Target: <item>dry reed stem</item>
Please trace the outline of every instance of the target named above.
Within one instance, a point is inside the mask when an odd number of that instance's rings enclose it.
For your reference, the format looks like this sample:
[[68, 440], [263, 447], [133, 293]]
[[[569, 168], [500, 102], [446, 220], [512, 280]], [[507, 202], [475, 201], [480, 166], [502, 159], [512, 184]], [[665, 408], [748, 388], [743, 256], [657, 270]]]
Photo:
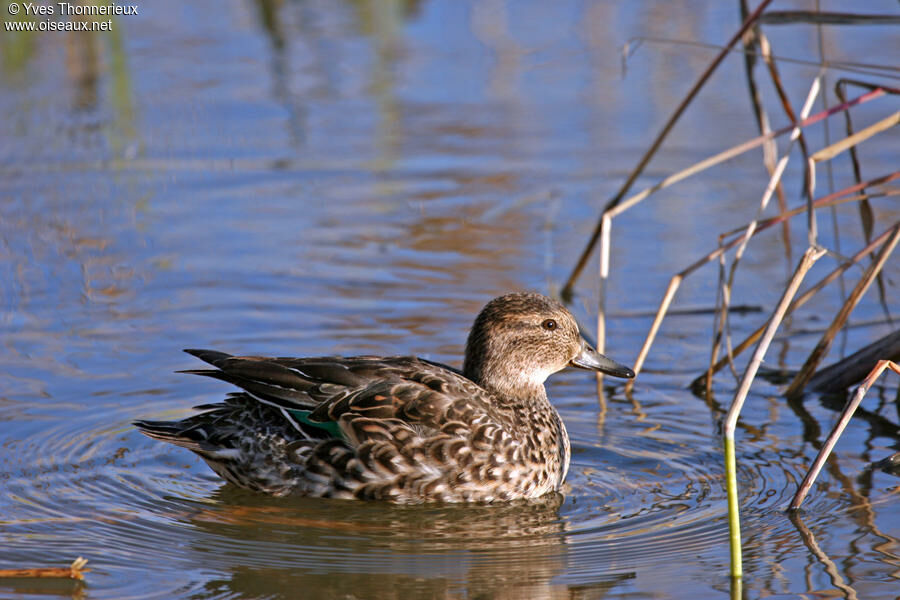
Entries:
[[782, 11], [771, 11], [761, 18], [759, 22], [770, 25], [775, 25], [799, 23], [823, 25], [823, 24], [836, 25], [880, 25], [900, 23], [900, 16], [888, 14], [866, 14], [831, 12], [822, 11], [786, 10]]
[[[685, 110], [715, 70], [727, 55], [729, 51], [760, 16], [772, 0], [763, 0], [756, 9], [746, 20], [725, 46], [708, 66], [695, 83], [670, 117], [647, 151], [617, 193], [607, 204], [604, 208], [604, 213], [617, 205], [640, 175]], [[575, 282], [586, 264], [601, 234], [603, 221], [599, 219], [591, 238], [582, 253], [561, 292], [562, 299], [571, 299]]]
[[[760, 52], [769, 72], [772, 82], [776, 89], [786, 114], [792, 123], [797, 121], [796, 117], [785, 90], [784, 90], [776, 64], [772, 57], [771, 48], [767, 37], [760, 31], [759, 38]], [[791, 235], [789, 223], [785, 221], [782, 225], [782, 238], [785, 249], [786, 263], [789, 270], [792, 261]], [[779, 181], [776, 188], [779, 210], [782, 214], [788, 209], [782, 183]], [[771, 146], [776, 148], [771, 167], [767, 163], [766, 167], [771, 178], [774, 173], [777, 154], [777, 147], [773, 139]], [[807, 154], [805, 137], [801, 134], [800, 138], [801, 148], [805, 157]], [[767, 133], [766, 130], [760, 133]]]
[[[859, 207], [861, 222], [864, 234], [867, 241], [871, 239], [872, 232], [874, 227], [874, 214], [872, 209], [870, 203], [866, 201], [861, 203]], [[839, 79], [835, 85], [835, 94], [841, 102], [845, 101], [846, 97], [845, 87], [852, 85], [860, 86], [870, 90], [873, 87], [871, 83], [858, 81], [850, 79]], [[855, 147], [850, 147], [850, 153], [851, 163], [855, 181], [858, 183], [862, 181], [861, 168], [857, 152]], [[844, 113], [847, 136], [854, 134], [851, 116], [849, 111]], [[882, 297], [884, 296], [883, 284], [879, 283], [880, 292]]]
[[[765, 135], [758, 136], [698, 162], [676, 173], [665, 178], [656, 184], [620, 202], [616, 206], [605, 211], [604, 215], [616, 217], [655, 192], [666, 188], [680, 181], [762, 145], [769, 139], [781, 136], [794, 130], [795, 125], [789, 125]], [[883, 96], [887, 93], [884, 88], [879, 88], [830, 109], [821, 111], [800, 122], [796, 126], [802, 128], [807, 127], [840, 112]]]
[[[608, 254], [601, 253], [601, 259], [598, 266], [598, 276], [600, 284], [600, 292], [598, 296], [598, 310], [596, 322], [596, 342], [595, 347], [601, 354], [605, 352], [605, 332], [606, 298], [605, 290], [609, 269]], [[611, 221], [604, 215], [602, 219], [601, 236], [601, 247], [609, 247], [610, 239]], [[595, 372], [598, 402], [605, 407], [606, 402], [602, 386], [604, 378], [602, 372]]]
[[[725, 252], [719, 254], [717, 277], [716, 296], [715, 303], [718, 310], [714, 313], [713, 324], [713, 331], [711, 355], [718, 352], [718, 348], [722, 341], [722, 337], [724, 333], [723, 325], [727, 323], [727, 311], [730, 304], [731, 289], [723, 283], [726, 277], [727, 264]], [[712, 386], [711, 378], [706, 383], [706, 388], [705, 393], [707, 398], [711, 398]], [[730, 361], [731, 369], [736, 380], [740, 377], [733, 365], [733, 361]], [[730, 351], [731, 342], [729, 337], [726, 344]], [[740, 244], [742, 237], [735, 240]], [[719, 239], [720, 245], [722, 242], [721, 235]], [[726, 313], [723, 315], [723, 308]]]
[[[780, 75], [775, 62], [772, 58], [771, 48], [767, 38], [763, 36], [761, 40], [761, 54], [769, 72], [772, 83], [781, 102], [783, 109], [789, 120], [793, 123], [797, 123], [797, 118], [789, 99], [788, 95], [782, 84]], [[801, 132], [798, 139], [802, 156], [807, 160], [809, 152], [805, 137]], [[805, 174], [805, 181], [808, 186], [808, 197], [813, 198], [811, 183], [811, 174], [808, 170]], [[785, 243], [788, 244], [790, 239], [788, 223], [783, 223], [783, 228], [786, 233]], [[821, 81], [825, 74], [825, 69], [821, 67], [817, 79]], [[782, 202], [779, 206], [782, 212], [786, 208]], [[787, 256], [790, 265], [790, 249], [788, 249]], [[801, 114], [801, 120], [806, 115]], [[826, 103], [825, 108], [829, 108]]]
[[[789, 125], [767, 134], [753, 138], [700, 161], [674, 174], [630, 197], [604, 212], [611, 217], [617, 216], [655, 192], [668, 187], [695, 174], [721, 163], [762, 145], [769, 139], [781, 136], [794, 130], [795, 125]], [[835, 114], [876, 99], [886, 94], [888, 88], [878, 88], [839, 105], [815, 114], [797, 124], [799, 128], [804, 128], [823, 120]], [[591, 249], [597, 244], [595, 239]]]
[[[844, 272], [886, 241], [890, 235], [895, 234], [900, 230], [900, 221], [881, 234], [851, 257], [842, 263], [832, 271], [794, 300], [786, 312], [786, 316], [791, 314], [802, 306], [818, 292], [836, 279]], [[734, 355], [738, 356], [760, 337], [765, 329], [765, 322], [734, 348]], [[712, 368], [712, 374], [716, 373], [728, 364], [728, 357], [722, 357]], [[709, 375], [705, 374], [697, 377], [689, 386], [696, 389]]]
[[[743, 36], [742, 41], [746, 80], [754, 116], [760, 134], [767, 134], [772, 130], [765, 106], [754, 76], [754, 69], [758, 56], [757, 48], [761, 49], [765, 36], [758, 25], [753, 25]], [[778, 156], [777, 146], [772, 139], [763, 145], [763, 163], [769, 174], [773, 173]], [[777, 194], [780, 209], [783, 213], [787, 207], [783, 186], [779, 184]], [[750, 12], [747, 0], [740, 0], [740, 11], [741, 17], [744, 21]], [[786, 251], [790, 254], [789, 229], [786, 225], [785, 229]], [[768, 40], [764, 41], [768, 49]]]
[[815, 168], [816, 163], [811, 159], [807, 159], [807, 163], [806, 191], [805, 195], [807, 200], [807, 223], [808, 245], [813, 246], [818, 245], [817, 240], [817, 222], [815, 216], [815, 211], [813, 205], [813, 201], [815, 190], [816, 173]]
[[[601, 218], [601, 239], [600, 237], [601, 249], [600, 260], [598, 266], [599, 272], [600, 290], [598, 300], [598, 311], [596, 327], [597, 335], [597, 351], [603, 353], [605, 350], [605, 329], [606, 297], [605, 290], [609, 272], [609, 250], [611, 239], [611, 218], [604, 214]], [[602, 375], [597, 371], [597, 382], [602, 381]], [[602, 251], [605, 247], [606, 251]]]
[[[882, 185], [900, 177], [900, 171], [854, 185], [819, 199], [815, 204], [816, 208], [835, 206], [850, 202], [857, 202], [867, 199], [881, 197], [891, 197], [900, 193], [900, 189], [888, 188], [881, 192], [866, 194], [857, 194], [853, 196], [842, 196], [874, 185]], [[782, 214], [761, 221], [757, 229], [757, 233], [804, 212], [808, 207], [804, 206], [796, 207]], [[720, 234], [723, 239], [743, 232], [746, 226], [742, 226], [733, 230]], [[729, 249], [737, 240], [729, 242]]]
[[846, 137], [840, 141], [818, 151], [809, 158], [815, 162], [819, 162], [829, 160], [846, 150], [854, 146], [878, 133], [900, 124], [900, 111], [898, 111], [874, 124]]
[[878, 274], [900, 240], [900, 230], [895, 230], [882, 247], [874, 262], [870, 264], [820, 340], [786, 390], [785, 395], [790, 398], [798, 396], [814, 373], [819, 364], [829, 350], [835, 336], [844, 325], [849, 316]]
[[819, 248], [809, 247], [804, 253], [782, 297], [769, 320], [766, 330], [755, 351], [751, 360], [746, 369], [725, 420], [723, 433], [725, 453], [726, 483], [728, 503], [731, 562], [731, 573], [733, 577], [742, 577], [740, 522], [737, 483], [734, 432], [740, 412], [756, 373], [780, 323], [788, 306], [809, 269], [825, 252]]
[[840, 436], [867, 392], [885, 369], [890, 369], [900, 375], [900, 366], [889, 360], [880, 360], [856, 391], [851, 399], [847, 402], [840, 418], [823, 445], [790, 504], [789, 510], [793, 511], [799, 508]]
[[[755, 224], [755, 220], [748, 227], [735, 254], [731, 267], [728, 281], [722, 293], [722, 309], [718, 321], [718, 327], [715, 333], [709, 369], [707, 370], [706, 385], [707, 393], [711, 388], [711, 377], [718, 359], [718, 349], [724, 334], [727, 330], [728, 308], [737, 265], [743, 254]], [[842, 152], [857, 145], [867, 139], [900, 123], [900, 110], [888, 117], [813, 154], [809, 159], [810, 164], [832, 159]], [[771, 195], [773, 188], [773, 181], [771, 179], [758, 212], [762, 213]], [[780, 176], [786, 164], [790, 146], [779, 163], [773, 179]], [[726, 361], [734, 371], [733, 362], [734, 355], [729, 336], [727, 346]], [[813, 99], [811, 90], [800, 118], [804, 118]], [[809, 211], [811, 215], [815, 203], [811, 201]], [[815, 231], [810, 234], [811, 241], [815, 242]], [[792, 144], [797, 137], [793, 133], [791, 139]], [[812, 224], [816, 222], [811, 218]]]
[[[801, 139], [801, 130], [799, 126], [795, 126], [791, 133], [789, 144], [771, 176], [760, 202], [756, 217], [748, 224], [744, 233], [739, 239], [739, 244], [732, 260], [727, 282], [720, 281], [721, 287], [721, 306], [712, 347], [708, 372], [717, 361], [719, 347], [727, 329], [728, 319], [728, 310], [737, 268], [762, 215], [765, 211], [773, 193], [781, 179], [788, 162], [794, 144]], [[800, 120], [806, 119], [821, 88], [821, 74], [813, 81], [801, 111]], [[727, 354], [730, 364], [734, 362], [729, 340]], [[785, 108], [790, 117], [794, 116], [792, 110], [784, 98]], [[707, 391], [711, 390], [711, 379], [707, 379]], [[720, 259], [724, 261], [724, 252]]]
[[[699, 259], [672, 277], [655, 315], [654, 320], [633, 367], [636, 374], [640, 373], [663, 320], [667, 313], [677, 291], [685, 277], [702, 267], [733, 247], [739, 242], [741, 238], [736, 238], [726, 243], [720, 243], [719, 247]], [[900, 177], [900, 171], [849, 187], [819, 199], [815, 203], [817, 208], [827, 206], [833, 202], [842, 202], [841, 197], [864, 188], [886, 183]], [[761, 221], [755, 230], [754, 236], [779, 223], [806, 210], [804, 205], [784, 214]], [[876, 242], [867, 247], [871, 249], [884, 238], [888, 235], [890, 230], [880, 236]], [[746, 225], [723, 235], [727, 236], [746, 230]], [[625, 390], [632, 390], [634, 380], [630, 380], [626, 385]], [[717, 363], [714, 368], [713, 373], [717, 372], [725, 365]], [[747, 346], [742, 346], [738, 352], [742, 351]], [[697, 379], [692, 385], [696, 385]], [[757, 334], [753, 341], [758, 338]]]
[[[784, 111], [789, 120], [794, 124], [798, 120], [789, 99], [787, 92], [784, 87], [776, 64], [772, 57], [771, 47], [766, 36], [761, 36], [760, 43], [760, 52], [764, 62], [770, 75], [770, 78], [781, 103]], [[801, 135], [799, 141], [803, 155], [808, 157], [808, 149], [805, 138]], [[817, 78], [820, 82], [824, 77], [824, 72], [821, 72]], [[801, 116], [801, 119], [806, 117]]]
[[0, 578], [67, 578], [84, 581], [84, 573], [91, 571], [84, 568], [88, 561], [82, 557], [78, 557], [68, 567], [48, 568], [44, 568], [0, 569]]
[[[709, 168], [760, 146], [770, 139], [779, 137], [794, 130], [795, 125], [789, 125], [765, 135], [761, 135], [704, 159], [674, 174], [626, 199], [604, 212], [600, 219], [601, 223], [601, 230], [603, 216], [607, 215], [611, 218], [616, 217], [654, 193]], [[797, 124], [801, 128], [810, 126], [835, 114], [876, 99], [886, 94], [885, 88], [879, 88], [832, 108], [819, 112]]]
[[737, 420], [753, 380], [776, 331], [782, 320], [787, 309], [809, 269], [824, 253], [824, 249], [809, 247], [804, 253], [782, 297], [768, 322], [766, 329], [745, 371], [725, 420], [724, 432], [726, 436], [733, 436]]
[[[662, 189], [705, 169], [763, 144], [766, 140], [815, 123], [836, 113], [875, 99], [887, 93], [884, 88], [878, 88], [840, 105], [814, 115], [802, 121], [796, 126], [790, 126], [750, 140], [699, 162], [666, 178], [655, 185], [642, 191], [602, 214], [598, 231], [606, 241], [600, 245], [600, 293], [597, 325], [598, 337], [598, 351], [603, 352], [602, 341], [605, 335], [605, 291], [609, 265], [609, 240], [612, 218], [644, 199], [655, 191]], [[634, 369], [637, 374], [645, 359], [659, 326], [656, 320], [647, 341], [642, 349]], [[852, 186], [813, 202], [813, 206], [819, 206], [843, 195], [858, 191], [859, 186]], [[701, 265], [720, 256], [721, 252], [732, 247], [738, 239], [714, 252], [685, 270], [689, 272]], [[872, 180], [869, 185], [886, 183], [900, 176], [900, 171], [890, 175]], [[760, 223], [756, 230], [761, 230], [788, 217], [777, 216]], [[676, 275], [671, 281], [666, 296], [674, 297], [673, 285], [677, 291], [680, 282]], [[664, 298], [658, 313], [664, 313], [669, 306]], [[633, 381], [625, 385], [627, 390], [633, 389]], [[561, 295], [566, 302], [565, 287]], [[807, 205], [806, 210], [812, 210]]]
[[[672, 277], [655, 316], [650, 329], [633, 367], [635, 374], [635, 378], [628, 381], [625, 386], [626, 393], [630, 391], [633, 387], [635, 379], [642, 369], [644, 363], [664, 317], [679, 287], [685, 276], [684, 270]], [[697, 269], [707, 261], [703, 261], [703, 263], [695, 263]]]
[[[773, 55], [772, 59], [778, 62], [812, 67], [823, 68], [827, 71], [840, 70], [870, 76], [882, 76], [895, 77], [900, 70], [899, 66], [886, 64], [865, 63], [837, 60], [830, 60], [824, 65], [819, 61], [814, 61], [779, 55]], [[633, 36], [624, 44], [629, 53], [624, 57], [626, 60], [635, 54], [637, 49], [645, 42], [663, 44], [678, 45], [715, 50], [722, 50], [721, 45], [689, 40], [651, 36]], [[756, 54], [751, 50], [743, 49], [729, 49], [731, 53]]]
[[[875, 222], [875, 218], [871, 203], [867, 200], [859, 203], [859, 213], [863, 232], [867, 241], [871, 240]], [[836, 82], [834, 91], [838, 99], [842, 102], [846, 99], [845, 87], [850, 86], [857, 86], [866, 89], [871, 89], [878, 86], [869, 82], [843, 78]], [[861, 167], [856, 147], [854, 146], [849, 149], [854, 178], [857, 183], [862, 181]], [[877, 280], [879, 300], [886, 315], [889, 315], [886, 286], [880, 275]], [[853, 135], [854, 131], [850, 111], [844, 113], [847, 136]], [[874, 255], [870, 258], [874, 260]]]

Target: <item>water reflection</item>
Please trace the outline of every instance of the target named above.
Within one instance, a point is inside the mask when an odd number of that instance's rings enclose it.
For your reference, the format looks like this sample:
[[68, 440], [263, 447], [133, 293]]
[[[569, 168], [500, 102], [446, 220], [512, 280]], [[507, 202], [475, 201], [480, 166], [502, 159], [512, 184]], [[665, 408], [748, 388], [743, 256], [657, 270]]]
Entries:
[[9, 594], [15, 598], [70, 598], [74, 600], [83, 600], [89, 597], [87, 585], [82, 582], [76, 581], [45, 579], [16, 580], [4, 579], [0, 582], [0, 593]]
[[[571, 597], [567, 587], [553, 582], [565, 570], [567, 522], [559, 517], [560, 496], [502, 506], [401, 507], [304, 499], [284, 504], [227, 487], [214, 494], [215, 505], [192, 515], [190, 522], [197, 530], [191, 545], [199, 563], [216, 568], [216, 557], [228, 553], [227, 578], [214, 578], [205, 585], [205, 592], [228, 592], [238, 597], [257, 597], [260, 593], [278, 595], [283, 589], [315, 590], [318, 598], [402, 598], [413, 597], [554, 598]], [[606, 588], [625, 576], [616, 576], [589, 586], [593, 589]]]

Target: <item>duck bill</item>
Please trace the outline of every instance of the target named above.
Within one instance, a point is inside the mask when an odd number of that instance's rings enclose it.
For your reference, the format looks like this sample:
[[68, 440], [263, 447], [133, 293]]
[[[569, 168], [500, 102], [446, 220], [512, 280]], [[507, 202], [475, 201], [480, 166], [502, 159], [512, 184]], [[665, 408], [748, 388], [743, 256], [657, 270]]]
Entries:
[[607, 374], [618, 377], [627, 378], [635, 378], [635, 373], [631, 368], [616, 362], [599, 353], [583, 340], [581, 350], [570, 362], [570, 365], [580, 368], [598, 371]]

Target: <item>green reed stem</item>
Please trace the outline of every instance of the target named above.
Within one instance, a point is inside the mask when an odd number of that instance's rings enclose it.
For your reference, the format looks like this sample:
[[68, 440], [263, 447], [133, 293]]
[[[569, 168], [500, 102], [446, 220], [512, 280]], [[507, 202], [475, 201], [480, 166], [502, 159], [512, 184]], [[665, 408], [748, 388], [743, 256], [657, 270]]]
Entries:
[[728, 504], [730, 549], [731, 557], [731, 577], [736, 578], [742, 578], [742, 559], [740, 521], [736, 472], [736, 466], [734, 432], [733, 431], [725, 436], [724, 441], [726, 476], [726, 484]]

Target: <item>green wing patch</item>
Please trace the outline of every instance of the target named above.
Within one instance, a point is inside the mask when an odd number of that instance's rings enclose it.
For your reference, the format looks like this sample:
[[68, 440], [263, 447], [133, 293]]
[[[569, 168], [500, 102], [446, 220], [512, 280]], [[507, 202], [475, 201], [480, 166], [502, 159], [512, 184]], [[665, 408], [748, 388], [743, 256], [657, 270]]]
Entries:
[[312, 411], [295, 409], [287, 409], [288, 413], [299, 422], [314, 428], [322, 430], [326, 432], [335, 438], [343, 439], [344, 437], [336, 421], [327, 421], [323, 422], [310, 420], [309, 416]]

